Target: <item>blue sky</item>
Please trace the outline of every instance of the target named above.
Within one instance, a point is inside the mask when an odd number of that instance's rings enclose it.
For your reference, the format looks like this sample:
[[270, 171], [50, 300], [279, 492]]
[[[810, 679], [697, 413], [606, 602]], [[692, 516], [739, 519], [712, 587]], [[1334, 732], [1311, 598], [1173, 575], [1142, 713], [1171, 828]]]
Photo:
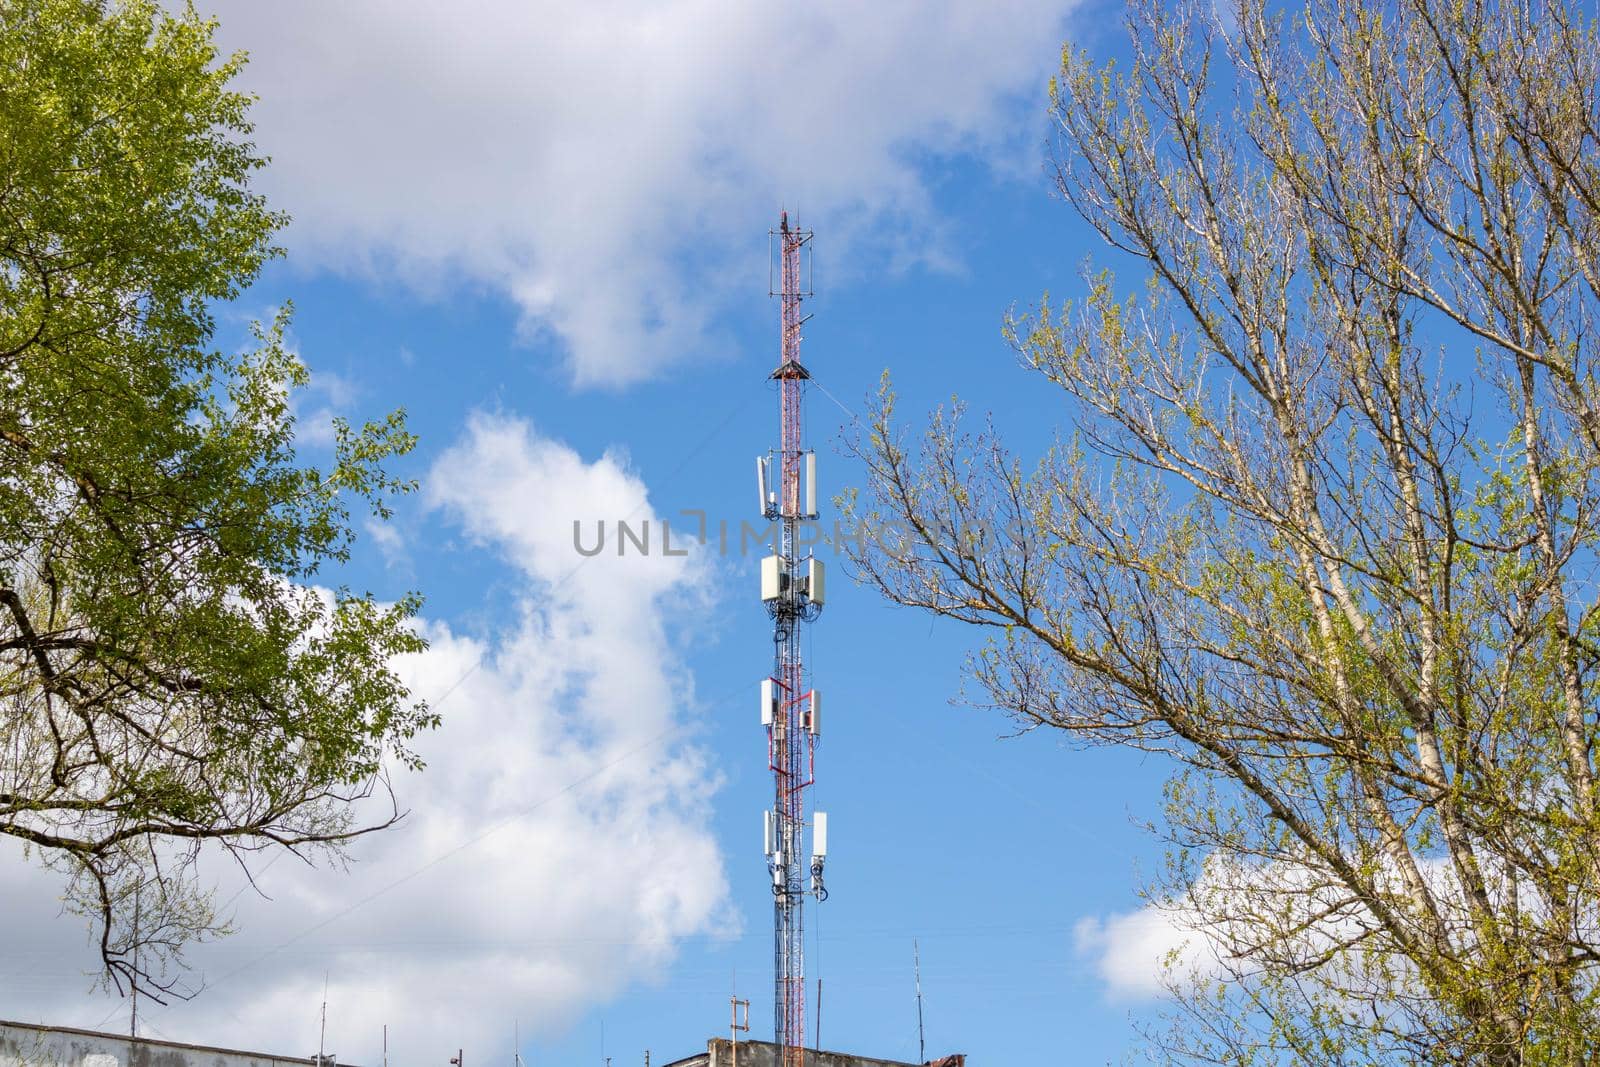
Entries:
[[[672, 1060], [726, 1030], [730, 991], [751, 999], [755, 1037], [771, 1033], [771, 913], [758, 819], [770, 791], [754, 692], [771, 659], [754, 558], [582, 559], [569, 546], [572, 520], [706, 513], [751, 521], [751, 458], [776, 443], [777, 306], [766, 295], [767, 230], [784, 206], [817, 231], [817, 288], [803, 354], [820, 387], [808, 395], [809, 434], [830, 490], [859, 478], [836, 445], [888, 369], [911, 419], [958, 394], [1025, 452], [1044, 446], [1067, 413], [1046, 382], [1018, 367], [999, 333], [1008, 306], [1077, 292], [1082, 263], [1113, 261], [1047, 185], [1044, 87], [1064, 39], [1116, 56], [1116, 5], [1000, 4], [752, 14], [732, 5], [469, 5], [444, 14], [421, 5], [217, 5], [227, 46], [251, 49], [262, 144], [276, 157], [261, 186], [294, 217], [287, 253], [223, 319], [222, 343], [240, 343], [247, 319], [293, 299], [293, 341], [315, 377], [298, 405], [307, 457], [322, 456], [329, 415], [361, 419], [404, 406], [422, 443], [401, 467], [423, 483], [335, 580], [386, 597], [421, 589], [435, 650], [406, 670], [444, 717], [423, 781], [398, 784], [415, 817], [342, 874], [275, 863], [262, 879], [273, 899], [237, 898], [238, 934], [193, 956], [210, 989], [145, 1017], [161, 1036], [301, 1054], [314, 1047], [324, 972], [328, 973], [330, 1047], [357, 1063], [375, 1062], [385, 1022], [395, 1063], [509, 1061], [515, 1024], [529, 1063], [598, 1063]], [[1077, 750], [956, 703], [962, 657], [981, 635], [888, 606], [839, 574], [809, 653], [829, 714], [814, 802], [831, 813], [830, 901], [808, 911], [810, 976], [823, 978], [823, 1045], [899, 1059], [916, 1056], [911, 942], [920, 941], [929, 1055], [965, 1050], [979, 1063], [1114, 1061], [1135, 1049], [1160, 925], [1141, 915], [1137, 890], [1162, 848], [1134, 824], [1156, 814], [1165, 767], [1127, 753]], [[75, 936], [38, 935], [34, 950], [54, 962], [3, 978], [9, 1015], [121, 1027], [116, 1002], [83, 997], [75, 926], [50, 921], [48, 879], [26, 877], [20, 914]]]

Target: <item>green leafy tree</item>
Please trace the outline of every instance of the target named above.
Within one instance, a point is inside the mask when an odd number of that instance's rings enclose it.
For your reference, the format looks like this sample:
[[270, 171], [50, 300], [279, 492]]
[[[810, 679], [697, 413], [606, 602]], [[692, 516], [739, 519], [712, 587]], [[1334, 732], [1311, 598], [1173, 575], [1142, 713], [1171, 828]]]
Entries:
[[969, 667], [980, 702], [1085, 742], [1161, 751], [1177, 763], [1167, 805], [1174, 863], [1155, 895], [1192, 932], [1198, 953], [1169, 973], [1176, 1010], [1150, 1047], [1175, 1059], [1232, 1064], [1593, 1064], [1600, 1055], [1600, 670], [1600, 39], [1573, 4], [1484, 0], [1312, 0], [1300, 5], [1147, 3], [1130, 8], [1133, 62], [1125, 72], [1068, 50], [1052, 90], [1059, 192], [1146, 282], [1123, 295], [1109, 271], [1087, 273], [1083, 297], [1011, 317], [1006, 330], [1024, 365], [1060, 391], [1073, 431], [1035, 465], [942, 412], [917, 444], [898, 427], [888, 393], [856, 447], [871, 475], [852, 511], [865, 526], [913, 531], [903, 552], [891, 536], [858, 545], [856, 565], [891, 599], [991, 630]]
[[251, 351], [217, 352], [211, 308], [238, 295], [276, 251], [272, 238], [283, 222], [248, 185], [262, 161], [249, 140], [248, 98], [230, 87], [243, 59], [217, 55], [211, 23], [143, 0], [0, 0], [0, 830], [65, 877], [68, 902], [91, 920], [107, 977], [120, 989], [173, 990], [184, 944], [223, 929], [194, 866], [203, 849], [221, 849], [244, 864], [258, 850], [281, 847], [311, 858], [395, 818], [393, 802], [358, 816], [353, 805], [383, 787], [385, 765], [416, 762], [406, 742], [436, 718], [407, 693], [389, 663], [424, 646], [412, 623], [417, 599], [392, 604], [314, 586], [321, 572], [349, 557], [352, 502], [387, 517], [385, 499], [410, 487], [385, 473], [383, 463], [413, 447], [400, 413], [358, 429], [339, 423], [333, 464], [321, 470], [297, 461], [290, 398], [308, 372], [283, 344], [284, 317], [257, 332]]

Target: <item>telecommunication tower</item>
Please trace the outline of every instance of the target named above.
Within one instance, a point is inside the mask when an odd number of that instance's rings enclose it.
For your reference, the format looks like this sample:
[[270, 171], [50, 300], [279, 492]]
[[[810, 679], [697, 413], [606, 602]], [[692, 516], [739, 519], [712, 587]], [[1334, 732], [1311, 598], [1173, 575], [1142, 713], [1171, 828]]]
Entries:
[[818, 519], [815, 453], [804, 448], [802, 412], [803, 387], [810, 375], [799, 359], [803, 299], [813, 294], [802, 278], [802, 260], [813, 233], [793, 227], [784, 211], [778, 229], [770, 232], [777, 264], [770, 293], [781, 300], [781, 341], [778, 365], [770, 377], [778, 384], [780, 416], [779, 449], [757, 459], [757, 477], [762, 515], [774, 525], [773, 550], [761, 564], [761, 597], [773, 622], [774, 659], [772, 673], [760, 683], [761, 718], [767, 734], [769, 767], [774, 777], [774, 806], [764, 817], [764, 844], [774, 897], [775, 1043], [782, 1049], [781, 1067], [803, 1067], [805, 1027], [803, 900], [807, 896], [826, 899], [823, 871], [827, 847], [827, 815], [818, 811], [810, 825], [811, 857], [808, 865], [802, 859], [806, 826], [805, 791], [814, 784], [815, 753], [820, 733], [820, 705], [803, 660], [800, 627], [818, 617], [825, 599], [825, 564], [805, 547], [820, 539], [801, 537], [803, 525]]

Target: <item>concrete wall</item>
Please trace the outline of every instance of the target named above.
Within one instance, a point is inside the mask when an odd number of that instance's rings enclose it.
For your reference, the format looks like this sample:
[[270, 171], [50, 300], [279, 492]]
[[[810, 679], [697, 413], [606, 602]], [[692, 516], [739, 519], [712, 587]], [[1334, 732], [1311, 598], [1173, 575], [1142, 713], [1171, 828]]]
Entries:
[[[826, 1051], [806, 1050], [805, 1057], [806, 1067], [915, 1067], [898, 1061], [890, 1061]], [[740, 1041], [737, 1054], [737, 1067], [778, 1067], [778, 1047], [772, 1043]], [[734, 1062], [732, 1044], [725, 1038], [716, 1038], [708, 1042], [707, 1067], [733, 1067]]]
[[0, 1067], [310, 1067], [314, 1054], [303, 1057], [287, 1057], [171, 1042], [130, 1038], [114, 1034], [0, 1021]]

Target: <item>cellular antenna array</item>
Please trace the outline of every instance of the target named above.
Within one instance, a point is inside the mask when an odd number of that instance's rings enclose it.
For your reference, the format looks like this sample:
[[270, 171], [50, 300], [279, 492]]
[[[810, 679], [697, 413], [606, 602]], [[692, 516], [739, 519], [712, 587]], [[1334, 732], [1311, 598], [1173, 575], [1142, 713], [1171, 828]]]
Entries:
[[[815, 783], [815, 754], [820, 734], [820, 702], [803, 660], [800, 627], [817, 618], [825, 601], [825, 567], [810, 551], [801, 558], [800, 525], [818, 518], [816, 455], [804, 447], [802, 400], [809, 373], [800, 361], [803, 300], [813, 294], [802, 278], [802, 263], [813, 233], [793, 227], [784, 211], [777, 230], [769, 231], [778, 263], [770, 295], [780, 298], [781, 341], [778, 365], [771, 377], [779, 385], [780, 439], [779, 448], [756, 461], [762, 515], [775, 525], [773, 552], [761, 561], [761, 597], [773, 622], [774, 659], [772, 673], [760, 683], [761, 720], [766, 730], [769, 766], [774, 778], [774, 806], [764, 817], [764, 846], [774, 894], [775, 1042], [781, 1049], [781, 1067], [803, 1067], [805, 1042], [804, 897], [826, 898], [823, 873], [827, 849], [827, 815], [818, 811], [808, 825], [804, 792]], [[809, 824], [811, 851], [809, 863], [802, 856]]]

